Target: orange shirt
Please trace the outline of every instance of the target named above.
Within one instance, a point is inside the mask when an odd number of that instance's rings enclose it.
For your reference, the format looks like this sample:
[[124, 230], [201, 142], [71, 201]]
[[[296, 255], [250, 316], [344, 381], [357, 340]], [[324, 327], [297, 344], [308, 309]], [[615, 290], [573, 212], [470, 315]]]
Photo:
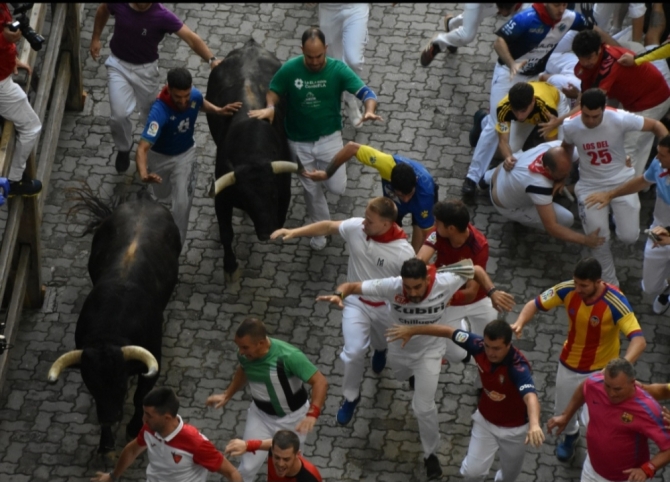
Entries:
[[560, 305], [565, 307], [569, 320], [568, 338], [564, 343], [560, 358], [561, 363], [575, 372], [586, 373], [601, 369], [611, 360], [619, 356], [620, 349], [619, 332], [623, 332], [628, 339], [643, 335], [639, 324], [626, 297], [615, 286], [607, 284], [603, 295], [591, 304], [587, 304], [574, 290], [574, 281], [570, 280], [559, 284], [544, 292], [534, 300], [538, 309], [545, 311]]

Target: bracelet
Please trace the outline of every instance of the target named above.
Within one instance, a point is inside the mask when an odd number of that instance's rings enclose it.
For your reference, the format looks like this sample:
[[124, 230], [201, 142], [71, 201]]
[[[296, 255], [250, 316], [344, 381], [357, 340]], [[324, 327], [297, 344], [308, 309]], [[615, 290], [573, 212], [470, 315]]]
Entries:
[[656, 472], [656, 467], [649, 461], [642, 464], [641, 469], [645, 474], [648, 478], [653, 478]]
[[275, 108], [275, 106], [273, 105], [269, 105], [271, 106], [267, 106], [266, 108], [274, 110]]
[[492, 295], [494, 293], [499, 290], [494, 286], [486, 293], [486, 296], [490, 298]]
[[208, 63], [210, 66], [212, 62], [218, 59], [217, 58], [216, 56], [212, 56], [208, 61]]
[[109, 472], [108, 475], [111, 481], [113, 482], [117, 482], [119, 479], [113, 475], [113, 472]]
[[246, 448], [247, 452], [255, 453], [261, 446], [262, 442], [262, 440], [257, 440], [253, 439], [255, 440], [248, 440], [246, 443]]
[[321, 410], [321, 409], [312, 403], [310, 406], [309, 410], [306, 415], [308, 417], [312, 417], [316, 419], [320, 416]]

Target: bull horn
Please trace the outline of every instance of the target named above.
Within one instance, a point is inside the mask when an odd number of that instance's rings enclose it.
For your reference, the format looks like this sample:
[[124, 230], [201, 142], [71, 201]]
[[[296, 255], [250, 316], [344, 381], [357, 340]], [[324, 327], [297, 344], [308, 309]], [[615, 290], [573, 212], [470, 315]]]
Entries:
[[155, 376], [158, 372], [159, 367], [157, 361], [151, 352], [142, 347], [133, 345], [120, 347], [125, 360], [138, 360], [145, 364], [148, 368], [148, 372], [141, 375], [148, 378]]
[[66, 353], [60, 356], [52, 365], [48, 373], [48, 383], [55, 383], [57, 380], [62, 370], [70, 366], [75, 364], [80, 363], [83, 351], [84, 350], [74, 350]]
[[271, 162], [272, 168], [274, 174], [291, 173], [298, 172], [299, 167], [298, 164], [287, 161], [275, 161]]
[[220, 193], [224, 189], [236, 183], [235, 172], [229, 172], [218, 179], [212, 182], [210, 189], [209, 196], [214, 197]]

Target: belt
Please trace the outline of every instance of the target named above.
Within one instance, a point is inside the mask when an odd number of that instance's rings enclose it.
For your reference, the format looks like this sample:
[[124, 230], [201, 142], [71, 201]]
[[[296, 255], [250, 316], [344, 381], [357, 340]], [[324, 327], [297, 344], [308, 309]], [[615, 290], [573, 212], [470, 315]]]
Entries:
[[490, 187], [491, 197], [494, 205], [504, 209], [504, 207], [500, 201], [497, 192], [497, 178], [502, 167], [502, 163], [496, 167], [496, 168], [492, 176], [491, 181]]
[[363, 303], [370, 306], [375, 307], [380, 307], [385, 305], [386, 304], [384, 301], [376, 302], [364, 299], [365, 298], [359, 297], [357, 298]]

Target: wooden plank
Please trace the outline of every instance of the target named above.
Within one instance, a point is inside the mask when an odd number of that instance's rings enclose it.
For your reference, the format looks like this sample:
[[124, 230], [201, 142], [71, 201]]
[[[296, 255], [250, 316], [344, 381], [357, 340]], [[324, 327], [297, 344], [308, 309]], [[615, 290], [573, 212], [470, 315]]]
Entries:
[[12, 198], [9, 202], [9, 211], [2, 245], [0, 248], [0, 300], [4, 300], [4, 295], [7, 285], [19, 230], [23, 211], [23, 198]]
[[[26, 291], [26, 276], [30, 259], [30, 246], [23, 246], [20, 251], [19, 260], [11, 298], [8, 310], [6, 324], [4, 330], [4, 335], [8, 344], [12, 345], [16, 337], [18, 330], [18, 322], [20, 319], [24, 298]], [[8, 367], [11, 350], [6, 350], [0, 357], [0, 394], [2, 391], [3, 385]]]
[[15, 146], [15, 131], [13, 123], [6, 120], [3, 127], [2, 135], [0, 138], [0, 175], [4, 177], [8, 175]]
[[67, 19], [65, 25], [65, 34], [63, 48], [69, 51], [71, 55], [71, 80], [68, 91], [66, 107], [68, 110], [79, 111], [83, 111], [85, 99], [83, 93], [83, 81], [80, 37], [81, 33], [80, 3], [67, 3]]
[[38, 210], [40, 223], [42, 218], [42, 211], [49, 187], [52, 168], [58, 143], [61, 126], [65, 107], [66, 95], [71, 76], [71, 65], [70, 61], [71, 57], [69, 52], [62, 52], [58, 72], [53, 92], [53, 96], [48, 118], [43, 132], [42, 145], [40, 156], [37, 168], [37, 178], [41, 180], [43, 184], [43, 190], [37, 198], [39, 207]]

